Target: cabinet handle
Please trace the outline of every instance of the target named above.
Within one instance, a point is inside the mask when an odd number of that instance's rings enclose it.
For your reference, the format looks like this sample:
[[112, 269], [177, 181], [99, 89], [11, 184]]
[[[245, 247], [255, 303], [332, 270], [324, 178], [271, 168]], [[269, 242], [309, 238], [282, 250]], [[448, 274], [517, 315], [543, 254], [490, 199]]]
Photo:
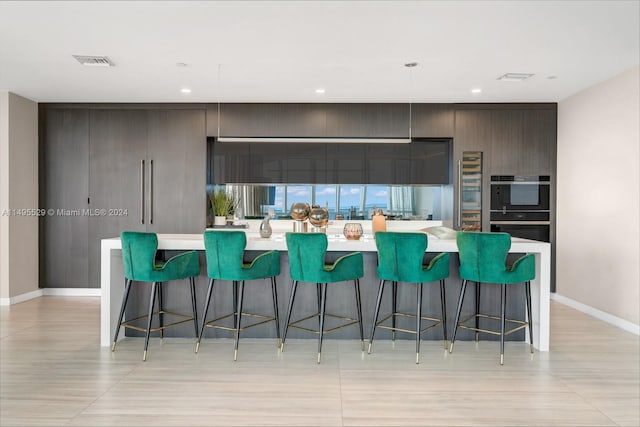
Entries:
[[149, 199], [149, 224], [153, 225], [153, 160], [150, 160], [149, 169], [149, 194], [150, 192]]
[[145, 209], [145, 205], [144, 201], [145, 197], [144, 183], [145, 167], [145, 159], [141, 160], [140, 169], [140, 191], [141, 195], [140, 200], [140, 213], [141, 224], [144, 224]]
[[460, 229], [462, 229], [462, 223], [461, 225], [462, 219], [462, 160], [458, 160], [458, 212], [458, 216], [457, 221], [459, 230]]

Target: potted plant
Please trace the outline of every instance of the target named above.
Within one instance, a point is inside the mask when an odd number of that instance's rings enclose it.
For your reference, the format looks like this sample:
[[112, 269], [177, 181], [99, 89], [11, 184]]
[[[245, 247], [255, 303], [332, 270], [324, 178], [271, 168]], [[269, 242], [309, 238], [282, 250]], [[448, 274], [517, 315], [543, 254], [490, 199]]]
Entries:
[[212, 192], [210, 198], [212, 210], [214, 217], [214, 225], [226, 225], [226, 219], [228, 215], [233, 215], [236, 205], [236, 201], [233, 195], [223, 190], [219, 190]]

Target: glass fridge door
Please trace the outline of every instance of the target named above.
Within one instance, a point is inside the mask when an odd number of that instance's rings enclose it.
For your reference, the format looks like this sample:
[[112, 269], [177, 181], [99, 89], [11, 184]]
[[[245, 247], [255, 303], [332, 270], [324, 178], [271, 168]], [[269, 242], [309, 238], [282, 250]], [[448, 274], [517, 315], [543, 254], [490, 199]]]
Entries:
[[464, 151], [462, 157], [459, 175], [459, 209], [460, 214], [459, 221], [461, 229], [467, 231], [482, 231], [482, 152], [476, 151]]

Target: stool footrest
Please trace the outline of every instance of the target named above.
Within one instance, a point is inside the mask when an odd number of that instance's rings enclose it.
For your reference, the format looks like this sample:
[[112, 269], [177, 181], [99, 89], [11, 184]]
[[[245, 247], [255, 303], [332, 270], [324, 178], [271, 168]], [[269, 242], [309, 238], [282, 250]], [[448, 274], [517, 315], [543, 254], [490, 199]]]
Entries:
[[[268, 316], [264, 315], [245, 312], [242, 312], [241, 315], [247, 317], [252, 317], [259, 318], [264, 320], [251, 324], [247, 326], [243, 326], [239, 329], [241, 331], [276, 320], [274, 316]], [[206, 327], [224, 330], [235, 332], [235, 327], [231, 327], [215, 324], [222, 320], [235, 315], [237, 313], [231, 313], [206, 322], [205, 325]]]
[[[487, 333], [500, 336], [500, 332], [493, 331], [480, 328], [476, 328], [471, 326], [464, 325], [464, 323], [477, 317], [482, 318], [486, 318], [500, 321], [501, 317], [492, 315], [482, 314], [474, 314], [459, 322], [458, 327], [465, 329], [474, 331], [479, 332]], [[512, 329], [504, 331], [505, 336], [517, 331], [521, 330], [529, 326], [529, 323], [525, 321], [505, 318], [505, 322], [508, 322], [520, 325]]]
[[[190, 316], [178, 313], [163, 310], [152, 313], [152, 316], [161, 314], [166, 315], [171, 315], [179, 317], [185, 319], [175, 322], [171, 323], [161, 326], [152, 328], [148, 331], [152, 332], [156, 332], [162, 330], [188, 322], [194, 320], [193, 316]], [[135, 330], [142, 332], [146, 332], [148, 330], [144, 327], [139, 327], [130, 323], [142, 319], [147, 319], [149, 315], [143, 315], [126, 321], [121, 323], [123, 327]]]
[[[325, 317], [331, 317], [337, 319], [343, 320], [348, 322], [332, 328], [324, 329], [323, 333], [325, 334], [330, 333], [348, 326], [358, 323], [358, 320], [350, 317], [337, 315], [328, 313], [325, 313]], [[298, 329], [313, 333], [319, 334], [319, 330], [316, 330], [297, 325], [297, 324], [310, 319], [320, 316], [320, 312], [312, 315], [302, 318], [293, 322], [289, 323], [289, 327]]]
[[[394, 316], [409, 317], [415, 319], [417, 315], [405, 313], [397, 312], [389, 315], [376, 323], [376, 328], [379, 328], [388, 330], [405, 332], [407, 333], [416, 334], [416, 330], [410, 330], [402, 328], [383, 325], [381, 324]], [[421, 316], [421, 320], [433, 321], [435, 323], [420, 330], [420, 334], [430, 329], [442, 324], [442, 319], [423, 316]]]

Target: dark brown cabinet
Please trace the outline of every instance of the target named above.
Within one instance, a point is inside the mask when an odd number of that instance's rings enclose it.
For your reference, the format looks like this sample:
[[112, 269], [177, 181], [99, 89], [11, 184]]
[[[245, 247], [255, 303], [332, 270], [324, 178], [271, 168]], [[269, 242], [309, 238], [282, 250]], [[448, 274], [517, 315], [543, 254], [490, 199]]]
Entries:
[[152, 188], [153, 192], [149, 194], [153, 219], [147, 226], [147, 230], [160, 233], [201, 233], [205, 226], [205, 211], [193, 207], [205, 206], [206, 200], [205, 179], [206, 157], [205, 115], [203, 110], [183, 110], [148, 110], [148, 129], [147, 154], [149, 161], [153, 161]]
[[[41, 104], [40, 207], [82, 212], [87, 209], [126, 209], [126, 214], [104, 219], [83, 215], [46, 217], [41, 220], [42, 286], [99, 286], [99, 242], [101, 238], [117, 236], [122, 229], [140, 229], [162, 232], [200, 232], [205, 224], [207, 153], [206, 136], [223, 136], [284, 138], [404, 138], [409, 136], [409, 126], [414, 140], [411, 144], [370, 144], [310, 142], [293, 144], [281, 142], [212, 142], [210, 182], [218, 183], [437, 184], [454, 184], [452, 189], [458, 189], [458, 164], [466, 150], [481, 152], [483, 157], [482, 206], [489, 206], [489, 176], [493, 174], [518, 175], [551, 175], [554, 188], [557, 108], [555, 104], [268, 104], [176, 105]], [[482, 229], [488, 229], [488, 209], [482, 211]]]
[[89, 218], [90, 224], [88, 259], [90, 287], [99, 287], [101, 262], [100, 253], [100, 243], [102, 239], [119, 236], [122, 230], [137, 231], [144, 231], [146, 227], [143, 217], [147, 218], [145, 212], [148, 208], [148, 203], [142, 196], [147, 187], [146, 179], [149, 163], [141, 164], [146, 157], [148, 132], [146, 110], [91, 110], [91, 145], [89, 189], [92, 209], [122, 209], [122, 215], [106, 216], [93, 216]]
[[[481, 179], [481, 206], [489, 206], [490, 202], [488, 172], [491, 168], [489, 154], [491, 150], [492, 132], [491, 122], [492, 112], [486, 109], [460, 109], [455, 111], [454, 161], [453, 183], [456, 190], [454, 212], [454, 228], [462, 228], [462, 213], [459, 205], [461, 182], [463, 155], [464, 151], [473, 151], [483, 153], [483, 175]], [[489, 217], [489, 210], [485, 209], [481, 211], [482, 219], [482, 229], [488, 229]]]
[[[206, 130], [204, 109], [149, 110], [145, 109], [87, 108], [72, 109], [68, 111], [53, 108], [43, 108], [44, 124], [41, 142], [46, 181], [51, 179], [51, 186], [45, 186], [40, 195], [45, 204], [79, 204], [77, 214], [72, 217], [73, 222], [61, 222], [58, 217], [44, 218], [41, 246], [43, 263], [58, 262], [55, 268], [44, 267], [41, 279], [43, 286], [86, 287], [100, 287], [100, 239], [118, 236], [122, 230], [145, 230], [163, 233], [200, 233], [205, 225], [205, 185]], [[58, 118], [68, 113], [77, 118], [77, 124], [72, 125]], [[83, 232], [69, 233], [69, 224]], [[75, 278], [59, 273], [62, 269], [73, 273]], [[64, 253], [69, 247], [74, 253]]]
[[453, 104], [413, 104], [411, 116], [412, 118], [412, 137], [421, 138], [450, 138], [454, 136], [454, 111]]
[[525, 144], [524, 140], [523, 125], [523, 111], [519, 110], [495, 110], [491, 112], [491, 128], [492, 132], [490, 158], [491, 156], [491, 173], [495, 175], [517, 175], [516, 170], [520, 169], [521, 162], [521, 158]]
[[555, 175], [555, 169], [556, 148], [557, 132], [557, 115], [556, 110], [525, 110], [522, 126], [523, 126], [524, 144], [520, 158], [521, 162], [519, 166], [522, 175]]
[[409, 104], [352, 104], [346, 103], [344, 104], [326, 104], [326, 129], [325, 133], [326, 137], [369, 138], [409, 138]]
[[[246, 103], [240, 104], [221, 104], [219, 118], [220, 136], [235, 137], [320, 137], [324, 136], [326, 126], [325, 111], [323, 104]], [[207, 113], [207, 136], [217, 137], [217, 106], [208, 108]]]
[[556, 127], [556, 110], [542, 109], [518, 109], [514, 110], [492, 110], [492, 118], [491, 175], [550, 175], [552, 170], [552, 164], [555, 153]]
[[[454, 178], [455, 189], [459, 189], [459, 165], [464, 151], [478, 151], [483, 153], [482, 206], [489, 206], [489, 176], [494, 175], [551, 175], [553, 180], [555, 169], [556, 131], [557, 110], [555, 104], [494, 104], [480, 105], [458, 106], [455, 115], [454, 160], [456, 171]], [[482, 211], [482, 228], [488, 229], [489, 217], [488, 209]], [[457, 202], [455, 208], [456, 217], [459, 219]], [[455, 226], [459, 226], [456, 220]]]
[[48, 287], [87, 287], [89, 271], [87, 260], [88, 242], [88, 218], [82, 211], [88, 208], [89, 180], [89, 111], [79, 109], [58, 109], [46, 110], [40, 109], [41, 139], [39, 158], [40, 164], [40, 178], [39, 207], [52, 213], [42, 217], [39, 222], [40, 248], [40, 285]]

